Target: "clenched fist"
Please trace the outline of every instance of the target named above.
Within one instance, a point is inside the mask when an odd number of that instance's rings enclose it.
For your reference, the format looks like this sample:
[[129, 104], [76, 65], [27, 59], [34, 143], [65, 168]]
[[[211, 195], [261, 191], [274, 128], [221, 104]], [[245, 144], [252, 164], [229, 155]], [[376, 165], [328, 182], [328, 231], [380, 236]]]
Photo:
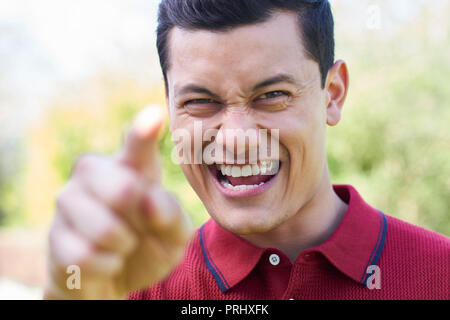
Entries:
[[[57, 198], [57, 209], [49, 235], [49, 247], [48, 266], [49, 278], [45, 289], [44, 298], [49, 299], [124, 299], [129, 291], [148, 286], [164, 278], [179, 263], [192, 232], [191, 224], [182, 211], [176, 199], [162, 188], [160, 181], [161, 174], [157, 149], [157, 135], [164, 118], [160, 109], [156, 107], [148, 107], [138, 115], [121, 151], [114, 156], [86, 155], [81, 157], [74, 166], [72, 176]], [[69, 265], [77, 265], [80, 271], [81, 289], [69, 289], [66, 285], [68, 275], [66, 271]]]

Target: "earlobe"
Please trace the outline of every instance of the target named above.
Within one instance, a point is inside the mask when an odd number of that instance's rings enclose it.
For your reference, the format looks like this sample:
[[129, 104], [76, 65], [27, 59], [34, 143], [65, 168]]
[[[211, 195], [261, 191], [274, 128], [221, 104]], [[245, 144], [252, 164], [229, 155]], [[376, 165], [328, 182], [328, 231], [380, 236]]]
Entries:
[[331, 126], [336, 125], [340, 121], [341, 117], [342, 110], [348, 90], [348, 72], [346, 64], [343, 60], [338, 60], [330, 69], [328, 73], [326, 84], [327, 98], [327, 124]]
[[334, 126], [338, 124], [341, 118], [341, 108], [337, 106], [335, 101], [333, 99], [329, 104], [327, 108], [327, 124], [330, 126]]

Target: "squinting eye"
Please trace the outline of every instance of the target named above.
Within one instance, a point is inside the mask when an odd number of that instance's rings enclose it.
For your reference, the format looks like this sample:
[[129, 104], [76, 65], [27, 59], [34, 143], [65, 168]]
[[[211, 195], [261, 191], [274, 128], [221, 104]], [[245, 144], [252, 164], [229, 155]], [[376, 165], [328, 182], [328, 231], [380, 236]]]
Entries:
[[195, 100], [190, 100], [185, 103], [185, 105], [190, 104], [200, 104], [215, 103], [215, 101], [211, 99], [193, 99]]
[[289, 95], [286, 92], [282, 91], [273, 91], [261, 95], [256, 99], [260, 100], [276, 98], [283, 95]]
[[221, 110], [222, 105], [218, 102], [212, 99], [204, 98], [199, 99], [193, 99], [185, 102], [181, 105], [187, 113], [193, 116], [201, 117], [205, 117], [212, 116]]

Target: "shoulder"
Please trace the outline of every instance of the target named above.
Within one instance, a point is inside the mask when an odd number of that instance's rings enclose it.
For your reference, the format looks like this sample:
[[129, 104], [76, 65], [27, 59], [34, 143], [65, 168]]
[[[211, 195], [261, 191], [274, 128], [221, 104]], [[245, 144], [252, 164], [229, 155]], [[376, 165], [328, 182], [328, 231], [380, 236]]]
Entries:
[[445, 256], [450, 254], [450, 238], [444, 235], [407, 222], [391, 216], [386, 215], [387, 221], [386, 249], [392, 249], [399, 253], [411, 254], [416, 256], [425, 254], [431, 256]]
[[449, 262], [450, 258], [450, 238], [446, 236], [430, 230], [412, 224], [390, 216], [386, 216], [387, 220], [387, 231], [385, 245], [378, 263], [382, 276], [385, 292], [389, 292], [396, 298], [401, 297], [405, 299], [448, 299], [449, 285], [447, 276], [450, 272]]
[[444, 235], [407, 222], [391, 216], [386, 215], [387, 225], [386, 239], [378, 264], [381, 274], [382, 284], [381, 288], [386, 297], [397, 299], [426, 299], [448, 299], [449, 286], [448, 277], [450, 273], [449, 260], [450, 262], [450, 238]]

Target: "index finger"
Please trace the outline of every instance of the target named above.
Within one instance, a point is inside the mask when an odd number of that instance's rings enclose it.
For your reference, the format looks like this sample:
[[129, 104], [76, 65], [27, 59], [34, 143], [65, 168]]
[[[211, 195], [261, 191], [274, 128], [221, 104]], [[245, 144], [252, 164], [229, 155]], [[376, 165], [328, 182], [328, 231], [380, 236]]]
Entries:
[[158, 134], [166, 118], [165, 113], [161, 106], [155, 105], [150, 105], [139, 112], [133, 123], [132, 127], [127, 135], [124, 146], [118, 155], [118, 161], [142, 174], [145, 180], [149, 182], [159, 182], [161, 173], [158, 155]]

